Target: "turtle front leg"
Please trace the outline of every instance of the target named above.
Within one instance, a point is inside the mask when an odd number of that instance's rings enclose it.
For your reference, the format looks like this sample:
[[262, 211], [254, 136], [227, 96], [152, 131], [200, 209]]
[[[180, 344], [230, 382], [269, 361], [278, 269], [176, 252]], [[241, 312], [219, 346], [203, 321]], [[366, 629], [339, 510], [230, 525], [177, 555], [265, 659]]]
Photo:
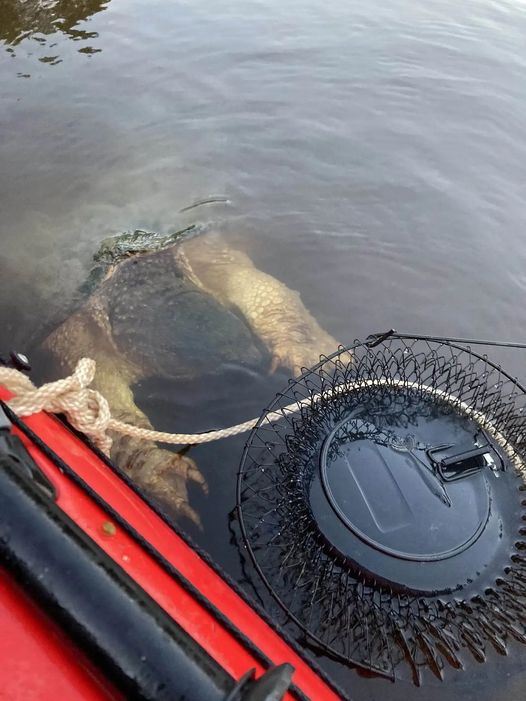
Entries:
[[229, 247], [217, 236], [192, 239], [183, 245], [183, 251], [192, 270], [201, 284], [225, 304], [236, 308], [242, 313], [252, 330], [265, 344], [272, 355], [271, 372], [282, 366], [292, 369], [295, 374], [299, 374], [303, 367], [310, 367], [318, 362], [321, 355], [327, 355], [337, 350], [338, 342], [321, 327], [302, 302], [299, 293], [290, 289], [272, 276], [257, 269], [247, 255]]
[[[132, 386], [145, 375], [140, 368], [130, 362], [114, 347], [109, 331], [109, 325], [104, 323], [99, 309], [96, 316], [90, 308], [72, 316], [44, 341], [44, 348], [53, 355], [62, 374], [70, 374], [81, 356], [89, 356], [96, 361], [97, 367], [93, 387], [105, 397], [109, 404], [112, 415], [115, 419], [137, 426], [152, 429], [150, 421], [135, 403]], [[134, 482], [153, 496], [161, 499], [197, 525], [201, 526], [199, 515], [188, 504], [187, 480], [198, 484], [207, 493], [206, 482], [192, 459], [173, 451], [158, 447], [155, 443], [112, 433], [113, 443], [110, 458], [122, 469], [129, 473]]]
[[[111, 436], [113, 440], [110, 457], [115, 463], [129, 474], [133, 482], [153, 497], [162, 501], [180, 515], [187, 518], [200, 528], [202, 524], [198, 513], [190, 506], [187, 486], [189, 481], [196, 483], [208, 495], [208, 487], [205, 479], [192, 459], [175, 451], [159, 447], [155, 442], [123, 435], [112, 431]], [[135, 404], [130, 387], [123, 382], [123, 378], [110, 371], [111, 367], [98, 360], [98, 367], [101, 371], [98, 382], [94, 386], [107, 398], [114, 418], [125, 423], [143, 428], [152, 429], [152, 424], [146, 416]]]

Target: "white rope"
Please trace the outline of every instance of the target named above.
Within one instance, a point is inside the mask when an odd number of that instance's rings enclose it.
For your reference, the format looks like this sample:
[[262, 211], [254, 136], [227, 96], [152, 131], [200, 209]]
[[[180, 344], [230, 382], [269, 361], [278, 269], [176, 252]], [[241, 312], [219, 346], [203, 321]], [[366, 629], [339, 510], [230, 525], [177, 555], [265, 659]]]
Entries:
[[[96, 365], [94, 359], [82, 358], [78, 363], [72, 375], [66, 378], [45, 384], [38, 388], [21, 372], [14, 369], [0, 367], [0, 383], [16, 396], [8, 402], [8, 406], [20, 417], [28, 416], [45, 410], [50, 413], [64, 413], [73, 427], [85, 434], [103, 451], [109, 454], [113, 442], [107, 431], [114, 431], [121, 434], [145, 440], [177, 445], [202, 444], [229, 437], [251, 430], [258, 424], [259, 417], [244, 422], [228, 428], [198, 434], [161, 432], [128, 424], [112, 418], [108, 402], [98, 391], [88, 388], [95, 376]], [[328, 399], [367, 387], [388, 386], [404, 389], [415, 389], [426, 392], [447, 402], [475, 421], [488, 431], [505, 451], [511, 461], [526, 480], [526, 466], [519, 455], [485, 415], [454, 396], [441, 390], [414, 382], [385, 378], [380, 378], [343, 383], [322, 393], [290, 404], [265, 416], [266, 422], [271, 423], [283, 419], [285, 415], [297, 413], [300, 409], [324, 398]]]
[[21, 418], [43, 411], [65, 414], [72, 426], [86, 435], [105, 453], [109, 454], [113, 442], [107, 431], [114, 431], [121, 434], [145, 440], [178, 445], [205, 443], [232, 436], [252, 429], [257, 422], [257, 418], [229, 428], [201, 434], [159, 432], [151, 429], [141, 428], [112, 418], [108, 402], [98, 391], [88, 388], [95, 376], [96, 364], [94, 360], [83, 357], [78, 363], [72, 375], [66, 378], [45, 384], [37, 388], [25, 374], [14, 369], [0, 367], [0, 384], [5, 386], [15, 397], [6, 403]]
[[0, 368], [0, 383], [16, 396], [6, 404], [19, 416], [24, 417], [43, 411], [51, 413], [64, 413], [72, 425], [92, 439], [97, 447], [109, 454], [112, 442], [107, 433], [112, 421], [110, 409], [107, 401], [99, 392], [88, 388], [95, 375], [96, 364], [92, 359], [82, 358], [71, 376], [57, 381], [45, 384], [38, 388], [22, 372], [8, 368]]

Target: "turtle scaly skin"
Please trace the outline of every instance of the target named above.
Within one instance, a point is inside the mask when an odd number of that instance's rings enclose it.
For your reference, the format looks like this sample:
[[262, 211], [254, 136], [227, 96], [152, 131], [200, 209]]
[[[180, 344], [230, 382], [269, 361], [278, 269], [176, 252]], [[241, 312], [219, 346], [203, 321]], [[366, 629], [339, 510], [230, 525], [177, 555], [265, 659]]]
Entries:
[[[47, 337], [43, 345], [54, 357], [62, 374], [69, 374], [82, 356], [96, 359], [98, 369], [93, 386], [107, 398], [114, 418], [151, 429], [150, 421], [135, 403], [132, 388], [137, 381], [153, 376], [171, 379], [188, 379], [231, 365], [266, 368], [272, 373], [279, 366], [290, 368], [294, 373], [317, 362], [320, 354], [331, 353], [338, 344], [320, 326], [304, 306], [298, 294], [271, 276], [257, 269], [246, 254], [230, 247], [217, 233], [193, 236], [194, 230], [163, 236], [140, 231], [106, 240], [95, 258], [97, 267], [84, 288], [88, 295], [84, 303]], [[188, 503], [187, 480], [193, 480], [206, 491], [206, 483], [192, 459], [159, 447], [153, 443], [115, 435], [111, 458], [129, 473], [141, 486], [168, 501], [182, 514], [198, 524], [200, 518]]]

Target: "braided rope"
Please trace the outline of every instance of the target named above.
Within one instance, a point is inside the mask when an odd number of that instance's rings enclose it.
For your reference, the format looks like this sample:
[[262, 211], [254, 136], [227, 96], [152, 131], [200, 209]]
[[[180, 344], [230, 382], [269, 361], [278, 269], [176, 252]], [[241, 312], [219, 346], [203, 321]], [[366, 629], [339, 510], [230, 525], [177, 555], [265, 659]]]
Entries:
[[[259, 422], [259, 416], [228, 428], [198, 434], [162, 432], [135, 426], [112, 418], [108, 402], [98, 391], [88, 388], [95, 376], [96, 364], [93, 359], [83, 358], [78, 362], [73, 374], [66, 378], [45, 384], [37, 388], [26, 375], [15, 369], [0, 367], [0, 385], [4, 385], [15, 396], [7, 404], [20, 417], [28, 416], [42, 411], [65, 414], [72, 426], [89, 437], [98, 448], [109, 455], [113, 441], [107, 432], [111, 431], [148, 441], [179, 445], [207, 443], [234, 436], [253, 429]], [[323, 393], [290, 404], [265, 416], [267, 422], [280, 420], [287, 414], [297, 413], [301, 408], [324, 397], [329, 398], [355, 390], [373, 386], [389, 386], [424, 391], [452, 404], [464, 414], [478, 423], [493, 436], [526, 480], [526, 466], [521, 457], [485, 415], [454, 396], [441, 390], [413, 382], [383, 378], [378, 378], [341, 384]]]
[[88, 388], [95, 376], [96, 364], [94, 360], [83, 357], [78, 363], [73, 373], [69, 377], [45, 384], [37, 388], [26, 375], [15, 369], [0, 367], [0, 383], [15, 396], [7, 404], [20, 418], [44, 411], [51, 413], [63, 413], [74, 428], [87, 435], [100, 450], [109, 455], [113, 442], [107, 431], [114, 431], [121, 434], [145, 440], [178, 445], [205, 443], [239, 434], [252, 429], [257, 422], [257, 418], [229, 428], [200, 434], [158, 432], [152, 429], [141, 428], [112, 418], [108, 402], [99, 392]]
[[[208, 443], [217, 440], [234, 436], [249, 431], [254, 428], [260, 417], [257, 417], [252, 419], [228, 428], [216, 430], [204, 433], [176, 433], [162, 432], [151, 429], [142, 428], [113, 419], [110, 422], [109, 428], [123, 435], [168, 444], [191, 445]], [[281, 413], [277, 416], [281, 417]]]

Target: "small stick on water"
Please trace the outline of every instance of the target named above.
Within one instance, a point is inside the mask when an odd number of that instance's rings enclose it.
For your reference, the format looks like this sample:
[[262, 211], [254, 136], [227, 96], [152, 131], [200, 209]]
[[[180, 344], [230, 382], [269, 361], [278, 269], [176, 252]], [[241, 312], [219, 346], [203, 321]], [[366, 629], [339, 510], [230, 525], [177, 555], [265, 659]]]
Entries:
[[224, 197], [212, 197], [197, 201], [179, 210], [179, 213], [183, 213], [203, 205], [218, 203], [231, 204], [231, 202], [228, 198]]

